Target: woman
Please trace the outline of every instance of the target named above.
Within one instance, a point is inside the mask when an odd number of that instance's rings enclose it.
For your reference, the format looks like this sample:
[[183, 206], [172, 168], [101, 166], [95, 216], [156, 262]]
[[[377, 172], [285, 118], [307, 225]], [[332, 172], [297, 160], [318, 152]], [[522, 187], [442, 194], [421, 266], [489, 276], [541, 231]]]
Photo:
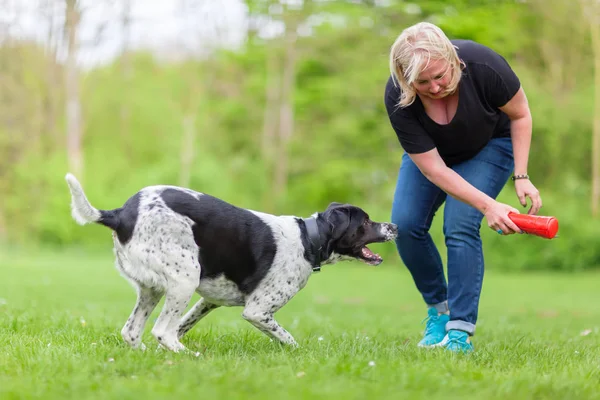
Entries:
[[[526, 97], [518, 78], [503, 57], [483, 45], [467, 40], [449, 40], [442, 30], [433, 24], [422, 22], [404, 30], [391, 47], [390, 56], [391, 75], [385, 88], [385, 103], [390, 121], [404, 150], [392, 208], [392, 221], [398, 225], [399, 232], [396, 242], [399, 255], [409, 270], [428, 308], [428, 320], [424, 336], [418, 346], [442, 346], [454, 352], [468, 352], [473, 350], [470, 338], [475, 332], [480, 294], [484, 272], [484, 261], [479, 230], [484, 216], [490, 229], [505, 235], [521, 232], [507, 215], [518, 210], [495, 199], [512, 174], [517, 196], [522, 206], [527, 207], [527, 196], [531, 201], [530, 214], [536, 214], [542, 205], [539, 193], [529, 179], [527, 169], [531, 137], [532, 121]], [[436, 211], [445, 202], [443, 227], [448, 261], [448, 285], [445, 278], [440, 254], [428, 232]]]

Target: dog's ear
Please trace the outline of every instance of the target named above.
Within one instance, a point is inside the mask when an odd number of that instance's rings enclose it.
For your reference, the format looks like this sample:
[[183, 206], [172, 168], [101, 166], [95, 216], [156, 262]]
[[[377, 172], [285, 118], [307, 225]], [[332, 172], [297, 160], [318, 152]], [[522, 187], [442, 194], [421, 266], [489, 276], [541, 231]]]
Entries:
[[328, 205], [327, 210], [328, 210], [339, 207], [344, 206], [344, 204], [336, 202], [332, 202]]
[[328, 223], [330, 227], [330, 232], [334, 241], [342, 237], [348, 228], [350, 224], [351, 218], [350, 213], [350, 209], [342, 204], [338, 203], [331, 203], [337, 205], [333, 206], [329, 206], [325, 214], [325, 218]]

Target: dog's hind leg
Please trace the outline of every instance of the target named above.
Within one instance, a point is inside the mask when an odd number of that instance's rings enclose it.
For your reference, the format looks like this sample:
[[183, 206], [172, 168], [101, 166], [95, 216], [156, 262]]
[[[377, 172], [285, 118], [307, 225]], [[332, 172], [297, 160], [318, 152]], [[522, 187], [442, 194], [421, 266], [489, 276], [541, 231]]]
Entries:
[[118, 241], [116, 234], [112, 233], [115, 247], [116, 262], [116, 267], [126, 279], [130, 282], [137, 292], [137, 299], [136, 304], [127, 321], [121, 330], [121, 334], [125, 342], [129, 344], [131, 347], [145, 349], [144, 345], [141, 341], [141, 337], [148, 319], [150, 315], [162, 297], [163, 291], [147, 287], [139, 283], [128, 271], [135, 270], [132, 266]]
[[163, 294], [161, 291], [137, 285], [137, 302], [128, 320], [122, 329], [121, 333], [123, 338], [128, 344], [134, 348], [140, 347], [143, 351], [145, 348], [144, 344], [141, 341], [141, 337], [143, 333], [146, 323], [150, 315], [160, 300]]
[[268, 336], [284, 344], [297, 347], [297, 343], [290, 333], [285, 330], [274, 318], [274, 313], [286, 303], [278, 304], [270, 302], [254, 301], [250, 300], [246, 305], [242, 314], [242, 317]]
[[161, 345], [172, 351], [177, 352], [185, 350], [185, 346], [179, 342], [178, 331], [180, 324], [180, 319], [183, 312], [187, 307], [197, 287], [198, 277], [194, 279], [179, 280], [170, 282], [166, 292], [165, 302], [162, 310], [152, 330], [153, 335]]
[[202, 297], [186, 314], [182, 319], [179, 326], [178, 331], [178, 338], [182, 338], [194, 325], [213, 310], [219, 307], [218, 305], [208, 302]]

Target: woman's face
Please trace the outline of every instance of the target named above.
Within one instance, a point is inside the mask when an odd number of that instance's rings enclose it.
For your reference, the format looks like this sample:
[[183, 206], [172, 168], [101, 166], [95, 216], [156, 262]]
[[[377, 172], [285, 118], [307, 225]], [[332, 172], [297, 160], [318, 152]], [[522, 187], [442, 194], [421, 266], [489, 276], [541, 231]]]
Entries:
[[413, 83], [413, 87], [420, 96], [425, 96], [432, 99], [439, 99], [448, 95], [447, 87], [450, 83], [452, 76], [452, 69], [450, 64], [444, 60], [432, 60], [429, 64], [419, 75]]

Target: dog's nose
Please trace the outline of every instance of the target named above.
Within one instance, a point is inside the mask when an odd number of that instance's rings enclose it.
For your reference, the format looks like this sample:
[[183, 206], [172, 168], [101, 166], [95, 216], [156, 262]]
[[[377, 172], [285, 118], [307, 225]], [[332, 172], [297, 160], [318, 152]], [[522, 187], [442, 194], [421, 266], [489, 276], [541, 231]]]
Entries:
[[392, 223], [387, 223], [386, 226], [388, 233], [389, 237], [389, 241], [390, 240], [394, 238], [397, 237], [398, 233], [398, 227], [396, 224]]

